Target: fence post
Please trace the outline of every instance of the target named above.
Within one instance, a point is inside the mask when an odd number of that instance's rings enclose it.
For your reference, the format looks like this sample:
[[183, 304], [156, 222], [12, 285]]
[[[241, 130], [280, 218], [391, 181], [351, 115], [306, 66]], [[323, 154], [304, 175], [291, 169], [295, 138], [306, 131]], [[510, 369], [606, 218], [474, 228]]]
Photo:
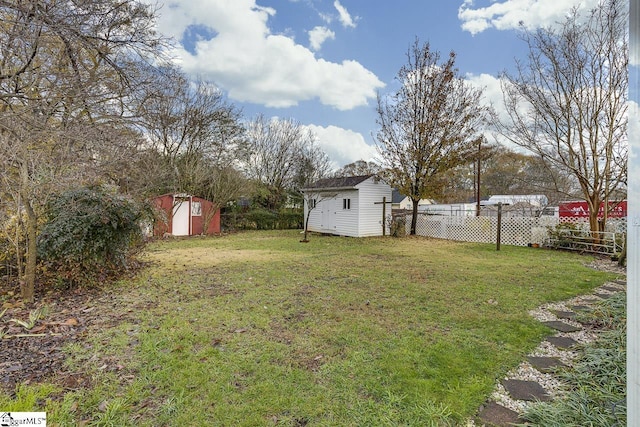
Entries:
[[498, 203], [497, 222], [497, 231], [496, 250], [500, 252], [501, 236], [501, 229], [502, 209], [502, 203]]

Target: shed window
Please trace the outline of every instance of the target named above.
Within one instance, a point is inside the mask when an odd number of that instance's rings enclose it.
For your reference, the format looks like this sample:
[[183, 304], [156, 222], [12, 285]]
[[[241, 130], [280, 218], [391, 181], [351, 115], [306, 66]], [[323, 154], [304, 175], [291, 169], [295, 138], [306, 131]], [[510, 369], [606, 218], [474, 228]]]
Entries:
[[343, 209], [345, 210], [349, 210], [351, 207], [351, 200], [350, 198], [347, 198], [343, 199]]
[[192, 216], [200, 216], [202, 215], [202, 211], [201, 202], [197, 201], [193, 201], [191, 206], [192, 210]]
[[309, 202], [309, 209], [314, 209], [317, 205], [317, 199], [310, 199]]

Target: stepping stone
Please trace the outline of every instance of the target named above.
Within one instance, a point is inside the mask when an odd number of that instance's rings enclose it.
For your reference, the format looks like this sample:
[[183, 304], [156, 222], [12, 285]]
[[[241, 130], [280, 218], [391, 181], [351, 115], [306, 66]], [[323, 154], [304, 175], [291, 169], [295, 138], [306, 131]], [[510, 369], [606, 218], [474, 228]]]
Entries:
[[601, 289], [613, 292], [622, 292], [623, 290], [619, 288], [611, 286], [604, 285], [600, 287]]
[[565, 323], [561, 321], [548, 321], [546, 322], [541, 322], [545, 325], [554, 329], [558, 330], [558, 331], [567, 333], [570, 332], [575, 332], [581, 330], [581, 328]]
[[605, 300], [610, 298], [614, 295], [611, 294], [597, 293], [592, 294], [602, 299], [606, 299]]
[[570, 308], [576, 311], [591, 311], [592, 309], [591, 307], [583, 305], [573, 305], [575, 306], [570, 306]]
[[627, 283], [626, 280], [614, 280], [613, 282], [618, 284], [621, 285], [626, 286]]
[[551, 344], [560, 349], [569, 349], [577, 344], [577, 341], [573, 340], [572, 338], [555, 336], [550, 336], [552, 337], [547, 337], [546, 340], [547, 341]]
[[528, 401], [547, 401], [551, 400], [545, 389], [538, 383], [534, 381], [528, 381], [512, 379], [502, 380], [503, 386], [513, 399]]
[[561, 319], [565, 319], [572, 320], [576, 318], [576, 313], [571, 311], [552, 310], [552, 313], [556, 315], [556, 317], [560, 318]]
[[518, 424], [522, 424], [524, 421], [519, 417], [518, 413], [494, 402], [489, 402], [479, 411], [478, 417], [482, 422], [488, 426], [503, 427], [509, 427]]
[[527, 358], [530, 364], [535, 368], [542, 372], [548, 372], [560, 367], [566, 367], [566, 365], [560, 361], [560, 359], [553, 357], [546, 357], [528, 356]]

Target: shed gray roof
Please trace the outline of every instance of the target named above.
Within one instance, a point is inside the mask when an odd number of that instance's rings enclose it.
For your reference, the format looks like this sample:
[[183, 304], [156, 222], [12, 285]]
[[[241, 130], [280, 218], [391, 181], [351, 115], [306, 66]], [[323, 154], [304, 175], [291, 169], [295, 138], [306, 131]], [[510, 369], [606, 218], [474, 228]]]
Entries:
[[367, 175], [340, 177], [322, 179], [317, 181], [302, 189], [302, 191], [310, 190], [331, 189], [351, 189], [373, 176], [375, 174], [369, 174]]
[[392, 192], [392, 203], [399, 203], [403, 201], [406, 197], [406, 196], [401, 193], [400, 192], [399, 190], [395, 189], [393, 189]]

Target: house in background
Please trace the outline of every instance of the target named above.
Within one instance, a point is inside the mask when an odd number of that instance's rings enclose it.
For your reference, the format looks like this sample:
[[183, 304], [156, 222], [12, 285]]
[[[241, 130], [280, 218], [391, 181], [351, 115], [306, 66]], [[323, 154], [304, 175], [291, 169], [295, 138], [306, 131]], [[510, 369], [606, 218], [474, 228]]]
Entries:
[[363, 175], [322, 179], [303, 189], [304, 199], [304, 219], [306, 225], [308, 220], [308, 231], [354, 237], [383, 236], [383, 227], [386, 235], [389, 231], [387, 221], [383, 216], [391, 217], [392, 188], [375, 175]]
[[[392, 199], [392, 209], [397, 210], [413, 210], [413, 203], [410, 197], [402, 195], [399, 190], [393, 188]], [[422, 199], [418, 202], [418, 206], [430, 205], [435, 203], [435, 201], [431, 199]]]
[[491, 195], [488, 200], [480, 202], [483, 206], [496, 205], [499, 203], [506, 205], [527, 204], [533, 207], [543, 208], [548, 205], [548, 198], [544, 195]]
[[156, 221], [153, 227], [153, 235], [161, 237], [165, 235], [182, 236], [202, 235], [204, 234], [211, 235], [220, 233], [220, 210], [211, 202], [202, 198], [185, 194], [164, 194], [153, 199], [154, 205], [164, 213], [164, 219]]

